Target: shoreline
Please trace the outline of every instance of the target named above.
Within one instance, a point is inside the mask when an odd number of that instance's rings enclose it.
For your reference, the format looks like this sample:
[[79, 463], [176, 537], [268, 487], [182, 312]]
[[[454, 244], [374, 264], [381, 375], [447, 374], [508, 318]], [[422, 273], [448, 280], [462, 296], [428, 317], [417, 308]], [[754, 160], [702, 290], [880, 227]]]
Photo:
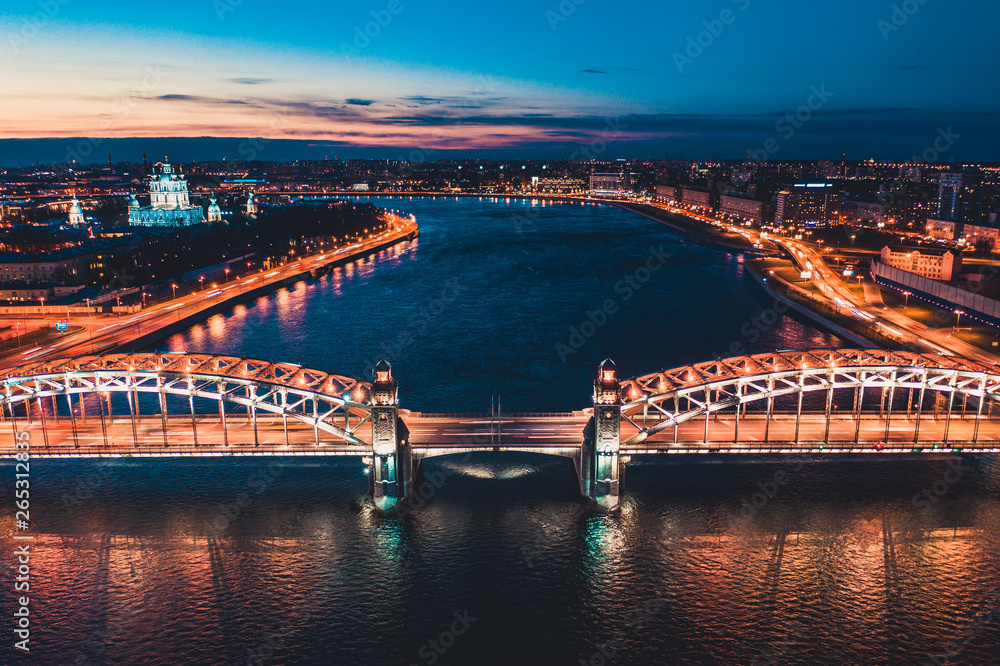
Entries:
[[[290, 273], [209, 302], [199, 301], [200, 307], [171, 321], [157, 321], [158, 317], [171, 316], [173, 308], [163, 308], [167, 303], [156, 307], [161, 311], [146, 313], [151, 316], [149, 322], [136, 322], [136, 332], [131, 335], [121, 329], [108, 333], [104, 339], [84, 338], [78, 339], [60, 349], [54, 349], [26, 360], [14, 355], [18, 350], [4, 356], [0, 362], [0, 367], [11, 368], [30, 363], [38, 363], [60, 358], [135, 352], [153, 345], [175, 334], [236, 306], [274, 292], [282, 288], [300, 281], [318, 278], [336, 268], [379, 253], [400, 243], [410, 241], [419, 237], [419, 227], [413, 222], [412, 227], [402, 228], [397, 235], [370, 247], [360, 248], [349, 254], [337, 257], [331, 257], [329, 261], [294, 267]], [[116, 326], [132, 327], [131, 322], [145, 315], [141, 314], [128, 321], [121, 321], [122, 317], [118, 316]], [[95, 326], [109, 320], [101, 317], [87, 326]], [[189, 299], [203, 297], [201, 293], [194, 293], [181, 298]], [[156, 327], [147, 331], [141, 331], [141, 323]], [[298, 261], [309, 260], [308, 256]]]
[[734, 242], [730, 242], [725, 235], [710, 228], [688, 223], [674, 214], [660, 211], [652, 207], [647, 211], [643, 204], [633, 204], [621, 202], [607, 202], [612, 206], [635, 213], [681, 233], [687, 239], [701, 244], [712, 245], [722, 248], [741, 252], [764, 255], [768, 253], [761, 248], [757, 248], [750, 244], [744, 245]]
[[[95, 345], [90, 353], [97, 354], [136, 352], [150, 347], [213, 316], [302, 280], [314, 279], [333, 269], [378, 253], [401, 242], [411, 240], [419, 235], [419, 227], [379, 244], [333, 260], [320, 266], [314, 266], [232, 295], [148, 332], [142, 332], [127, 340]], [[726, 235], [704, 224], [689, 222], [682, 217], [650, 206], [625, 201], [553, 195], [495, 195], [440, 193], [377, 193], [310, 193], [301, 195], [333, 198], [414, 197], [429, 198], [444, 197], [490, 199], [542, 199], [559, 203], [590, 203], [610, 206], [639, 215], [673, 230], [692, 242], [704, 245], [715, 246], [724, 251], [732, 251], [761, 256], [769, 254], [767, 250], [733, 242]], [[842, 327], [805, 305], [788, 298], [769, 287], [751, 266], [750, 273], [768, 296], [777, 299], [822, 329], [847, 341], [867, 347], [879, 347], [871, 341]]]
[[864, 337], [845, 328], [828, 319], [819, 313], [771, 288], [753, 266], [748, 263], [746, 269], [765, 293], [774, 298], [809, 320], [819, 328], [866, 349], [882, 349], [882, 347]]
[[299, 192], [260, 193], [263, 196], [269, 194], [298, 197], [343, 198], [438, 198], [510, 199], [523, 200], [542, 200], [557, 203], [606, 205], [637, 214], [669, 228], [683, 235], [689, 240], [701, 244], [714, 245], [725, 249], [764, 255], [769, 254], [766, 250], [729, 241], [724, 234], [701, 224], [690, 223], [681, 217], [641, 203], [634, 203], [626, 200], [595, 198], [571, 195], [527, 194], [489, 194], [467, 193], [427, 192], [408, 191], [404, 192]]
[[395, 239], [390, 240], [371, 248], [337, 259], [318, 268], [307, 269], [280, 279], [231, 296], [226, 299], [162, 327], [121, 344], [98, 352], [100, 353], [127, 352], [135, 352], [161, 341], [215, 315], [233, 308], [237, 305], [269, 294], [289, 285], [302, 281], [318, 278], [330, 270], [378, 253], [399, 243], [411, 240], [419, 235], [419, 231], [414, 231]]

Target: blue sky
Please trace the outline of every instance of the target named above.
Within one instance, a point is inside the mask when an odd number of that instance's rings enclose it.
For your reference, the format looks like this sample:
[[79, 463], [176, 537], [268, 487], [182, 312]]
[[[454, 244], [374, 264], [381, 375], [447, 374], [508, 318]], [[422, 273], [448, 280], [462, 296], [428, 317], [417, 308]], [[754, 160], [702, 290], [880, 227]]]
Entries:
[[[6, 80], [0, 104], [0, 138], [259, 136], [310, 142], [315, 147], [345, 154], [394, 156], [408, 150], [471, 151], [488, 155], [565, 157], [582, 147], [601, 148], [599, 156], [739, 158], [768, 144], [775, 158], [848, 157], [908, 158], [930, 146], [942, 126], [961, 136], [948, 156], [960, 160], [996, 160], [1000, 144], [997, 134], [1000, 3], [991, 0], [879, 2], [856, 0], [797, 2], [750, 0], [645, 3], [628, 0], [517, 0], [489, 3], [407, 0], [268, 2], [261, 0], [179, 0], [157, 3], [81, 0], [5, 0], [0, 15], [0, 49]], [[792, 135], [778, 121], [799, 109]]]

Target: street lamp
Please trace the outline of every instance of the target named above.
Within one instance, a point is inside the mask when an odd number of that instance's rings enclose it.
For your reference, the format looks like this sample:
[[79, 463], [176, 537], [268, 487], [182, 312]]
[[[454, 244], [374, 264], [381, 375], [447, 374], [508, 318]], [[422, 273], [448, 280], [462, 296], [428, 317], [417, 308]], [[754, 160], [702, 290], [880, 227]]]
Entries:
[[904, 308], [904, 314], [906, 313], [908, 306], [908, 298], [911, 294], [910, 292], [906, 291], [903, 292], [903, 293], [905, 297]]
[[856, 235], [852, 235], [851, 237], [852, 241], [852, 248], [855, 244]]
[[226, 282], [228, 282], [230, 270], [229, 266], [225, 268]]
[[199, 278], [200, 284], [200, 289], [203, 289], [204, 285], [204, 276], [200, 276]]
[[16, 332], [18, 344], [18, 348], [19, 347], [21, 346], [20, 339], [19, 328], [21, 324], [21, 322], [17, 322], [16, 325]]
[[961, 314], [964, 314], [964, 311], [960, 310], [955, 310], [956, 318], [956, 322], [955, 331], [959, 330], [959, 323]]
[[175, 299], [176, 299], [176, 291], [177, 287], [176, 283], [171, 285], [173, 292], [172, 298]]

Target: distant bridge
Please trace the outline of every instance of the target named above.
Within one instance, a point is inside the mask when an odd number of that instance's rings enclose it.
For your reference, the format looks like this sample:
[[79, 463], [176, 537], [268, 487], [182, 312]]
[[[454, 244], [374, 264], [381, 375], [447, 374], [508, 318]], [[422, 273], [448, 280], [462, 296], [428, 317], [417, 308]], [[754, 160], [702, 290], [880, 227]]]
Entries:
[[5, 372], [0, 399], [0, 456], [14, 457], [18, 433], [29, 432], [31, 457], [167, 457], [243, 455], [344, 455], [361, 457], [371, 470], [373, 498], [382, 509], [390, 508], [411, 491], [414, 468], [424, 458], [473, 451], [520, 451], [569, 457], [575, 462], [582, 492], [605, 508], [616, 508], [620, 497], [620, 471], [631, 455], [654, 454], [791, 453], [1000, 452], [1000, 420], [993, 416], [993, 404], [1000, 399], [1000, 366], [951, 356], [872, 350], [817, 350], [779, 352], [711, 361], [621, 381], [610, 359], [599, 366], [592, 407], [565, 414], [426, 415], [399, 410], [397, 383], [387, 362], [377, 365], [372, 383], [293, 365], [228, 356], [164, 353], [114, 354], [32, 363]]

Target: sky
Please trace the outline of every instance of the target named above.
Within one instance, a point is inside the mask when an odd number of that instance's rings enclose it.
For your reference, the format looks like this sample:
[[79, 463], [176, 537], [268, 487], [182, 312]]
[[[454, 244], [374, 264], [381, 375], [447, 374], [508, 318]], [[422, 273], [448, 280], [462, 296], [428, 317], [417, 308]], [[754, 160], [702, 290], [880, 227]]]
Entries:
[[[951, 138], [937, 160], [1000, 160], [1000, 77], [998, 73], [1000, 6], [995, 0], [810, 0], [735, 0], [638, 2], [633, 0], [510, 0], [484, 3], [450, 0], [299, 0], [281, 3], [263, 0], [175, 0], [155, 3], [118, 0], [4, 0], [0, 7], [0, 163], [103, 160], [108, 149], [129, 160], [142, 146], [174, 148], [178, 159], [279, 159], [331, 156], [435, 159], [460, 155], [505, 158], [719, 158], [822, 159], [910, 159], [924, 154], [943, 133]], [[224, 140], [152, 141], [164, 137], [216, 137]]]

